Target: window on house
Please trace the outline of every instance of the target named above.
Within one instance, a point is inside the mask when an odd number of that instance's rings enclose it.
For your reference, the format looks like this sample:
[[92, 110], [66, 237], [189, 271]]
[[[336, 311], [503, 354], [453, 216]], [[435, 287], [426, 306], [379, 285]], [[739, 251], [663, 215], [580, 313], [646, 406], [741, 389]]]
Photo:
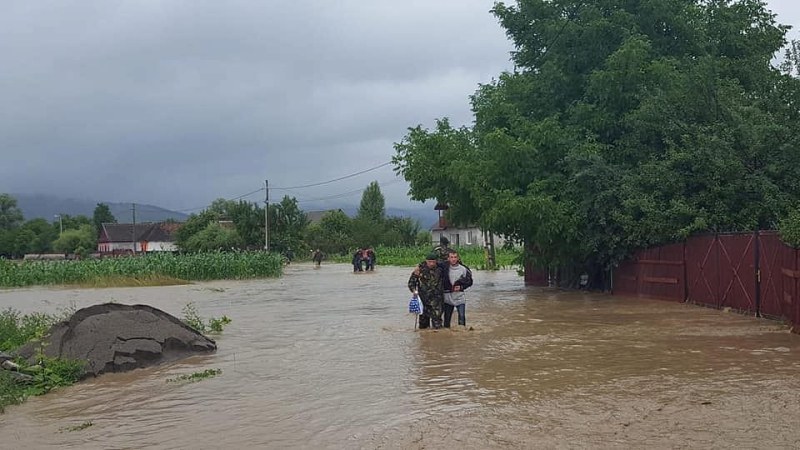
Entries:
[[476, 239], [475, 232], [471, 230], [467, 232], [467, 240], [466, 245], [472, 245], [476, 243]]

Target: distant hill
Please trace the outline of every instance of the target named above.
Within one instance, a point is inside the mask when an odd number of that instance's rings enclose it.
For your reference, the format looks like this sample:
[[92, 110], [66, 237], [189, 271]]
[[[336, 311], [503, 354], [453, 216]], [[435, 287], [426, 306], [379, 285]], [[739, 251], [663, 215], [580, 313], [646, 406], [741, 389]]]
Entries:
[[[98, 203], [106, 203], [119, 223], [132, 223], [131, 203], [107, 202], [99, 200], [64, 198], [52, 195], [38, 194], [16, 194], [9, 194], [16, 199], [18, 206], [22, 211], [25, 220], [36, 218], [43, 218], [51, 222], [57, 214], [68, 214], [72, 216], [83, 215], [91, 218]], [[386, 216], [407, 217], [418, 221], [422, 230], [427, 230], [438, 219], [438, 214], [431, 206], [422, 204], [418, 206], [414, 205], [404, 208], [386, 207]], [[188, 218], [187, 214], [162, 208], [157, 206], [136, 203], [136, 222], [157, 222], [171, 219], [181, 222]], [[350, 204], [326, 203], [304, 208], [306, 211], [340, 209], [352, 218], [357, 214], [358, 206]]]
[[[98, 203], [104, 203], [108, 205], [111, 212], [119, 223], [129, 223], [133, 222], [132, 213], [132, 205], [128, 203], [117, 203], [98, 200], [63, 198], [57, 196], [40, 194], [13, 194], [9, 194], [17, 200], [17, 205], [22, 211], [25, 220], [40, 218], [52, 221], [57, 214], [67, 214], [71, 216], [83, 215], [91, 218]], [[136, 222], [158, 222], [170, 219], [181, 222], [188, 218], [187, 214], [169, 210], [157, 206], [146, 204], [136, 204]]]

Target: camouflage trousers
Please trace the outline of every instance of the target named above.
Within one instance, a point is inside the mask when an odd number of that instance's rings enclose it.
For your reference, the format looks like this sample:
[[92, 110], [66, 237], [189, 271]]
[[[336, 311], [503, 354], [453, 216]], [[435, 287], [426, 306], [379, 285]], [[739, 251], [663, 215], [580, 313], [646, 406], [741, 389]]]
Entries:
[[442, 327], [443, 319], [442, 321], [444, 300], [442, 295], [425, 296], [420, 293], [420, 299], [422, 303], [424, 311], [419, 317], [419, 328], [423, 329], [431, 327], [437, 329]]

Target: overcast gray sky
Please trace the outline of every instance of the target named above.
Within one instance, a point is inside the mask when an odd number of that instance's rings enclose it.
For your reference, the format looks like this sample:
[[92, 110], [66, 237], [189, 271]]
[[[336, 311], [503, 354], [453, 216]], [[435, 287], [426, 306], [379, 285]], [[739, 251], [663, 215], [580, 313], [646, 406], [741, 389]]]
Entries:
[[[146, 203], [194, 213], [218, 197], [233, 198], [261, 189], [266, 178], [274, 188], [300, 186], [335, 179], [389, 162], [394, 152], [393, 143], [402, 139], [410, 125], [432, 126], [435, 117], [449, 117], [455, 125], [471, 124], [468, 96], [509, 67], [510, 44], [490, 11], [493, 0], [475, 0], [205, 1], [201, 0], [71, 1], [4, 0], [0, 6], [0, 153], [0, 192], [43, 193], [101, 201]], [[406, 207], [407, 185], [388, 166], [319, 187], [271, 191], [271, 201], [288, 194], [296, 197], [304, 209], [314, 209], [322, 197], [357, 205], [364, 186], [377, 179], [389, 206]], [[800, 23], [800, 1], [770, 0], [768, 4], [782, 24]], [[251, 201], [264, 200], [263, 191], [243, 197]]]

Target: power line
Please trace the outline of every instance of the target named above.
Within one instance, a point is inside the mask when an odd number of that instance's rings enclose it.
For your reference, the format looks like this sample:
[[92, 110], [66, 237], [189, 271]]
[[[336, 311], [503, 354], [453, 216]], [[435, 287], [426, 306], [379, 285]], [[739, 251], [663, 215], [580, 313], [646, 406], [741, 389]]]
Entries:
[[[357, 172], [333, 179], [321, 182], [298, 186], [282, 187], [270, 187], [271, 190], [284, 190], [299, 189], [324, 185], [350, 178], [384, 167], [392, 163], [391, 161], [388, 161], [373, 167]], [[261, 187], [253, 191], [225, 200], [230, 201], [239, 200], [257, 193], [265, 191], [266, 187]], [[331, 199], [349, 195], [363, 190], [363, 188], [361, 189], [340, 194], [335, 194], [331, 196], [318, 199], [304, 200], [307, 201], [313, 201]], [[177, 210], [172, 210], [172, 211], [184, 213], [208, 208], [210, 204], [202, 206]]]
[[271, 189], [298, 189], [319, 186], [339, 181], [359, 175], [381, 168], [388, 165], [392, 163], [390, 160], [377, 166], [354, 173], [341, 177], [327, 181], [304, 185], [297, 186], [283, 187], [274, 187]]
[[[307, 199], [297, 199], [297, 203], [306, 203], [316, 201], [328, 200], [346, 197], [355, 194], [363, 192], [365, 188], [360, 188], [354, 190], [328, 196], [324, 197]], [[378, 185], [387, 186], [401, 182], [403, 180], [397, 179], [383, 183]]]

